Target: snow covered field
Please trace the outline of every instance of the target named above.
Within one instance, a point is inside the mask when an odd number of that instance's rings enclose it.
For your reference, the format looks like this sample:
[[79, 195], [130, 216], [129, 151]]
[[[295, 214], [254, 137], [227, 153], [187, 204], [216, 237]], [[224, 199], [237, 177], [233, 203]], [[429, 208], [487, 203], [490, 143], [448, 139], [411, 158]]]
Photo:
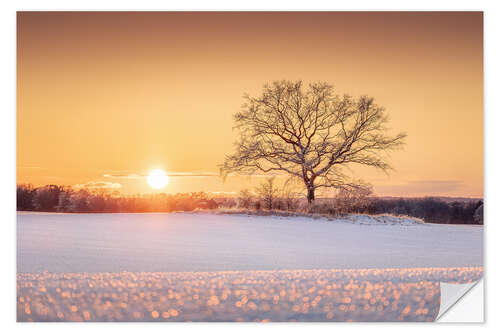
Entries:
[[470, 283], [483, 275], [483, 227], [424, 224], [413, 220], [382, 216], [352, 216], [334, 220], [293, 217], [226, 215], [199, 213], [145, 214], [72, 214], [18, 213], [17, 228], [17, 321], [433, 321], [439, 312], [440, 296], [439, 282]]
[[233, 215], [222, 215], [197, 213], [147, 214], [72, 214], [18, 213], [17, 228], [17, 272], [119, 272], [123, 271], [144, 272], [226, 271], [257, 270], [422, 267], [450, 267], [483, 266], [483, 226], [442, 225], [414, 223], [409, 220], [398, 223], [391, 219], [361, 217], [338, 220], [314, 219], [303, 217], [284, 217]]

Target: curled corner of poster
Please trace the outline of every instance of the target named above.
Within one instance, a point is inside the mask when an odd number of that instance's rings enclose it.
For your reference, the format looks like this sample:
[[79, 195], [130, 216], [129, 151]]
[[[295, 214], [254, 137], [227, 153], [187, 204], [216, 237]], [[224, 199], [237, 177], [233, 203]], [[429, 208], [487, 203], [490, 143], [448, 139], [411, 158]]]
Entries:
[[442, 282], [440, 284], [440, 290], [441, 294], [440, 303], [440, 309], [436, 318], [436, 322], [462, 323], [464, 322], [475, 323], [480, 323], [484, 322], [484, 285], [483, 278], [479, 280], [471, 283], [463, 284], [446, 283]]

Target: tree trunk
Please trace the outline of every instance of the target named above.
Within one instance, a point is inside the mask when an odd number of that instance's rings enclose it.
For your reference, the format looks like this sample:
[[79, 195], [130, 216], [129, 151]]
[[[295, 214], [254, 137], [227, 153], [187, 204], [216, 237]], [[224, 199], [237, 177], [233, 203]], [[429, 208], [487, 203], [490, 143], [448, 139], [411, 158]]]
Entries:
[[314, 201], [315, 197], [315, 193], [314, 195], [315, 190], [314, 187], [308, 187], [307, 190], [308, 190], [307, 197], [308, 203], [310, 204]]

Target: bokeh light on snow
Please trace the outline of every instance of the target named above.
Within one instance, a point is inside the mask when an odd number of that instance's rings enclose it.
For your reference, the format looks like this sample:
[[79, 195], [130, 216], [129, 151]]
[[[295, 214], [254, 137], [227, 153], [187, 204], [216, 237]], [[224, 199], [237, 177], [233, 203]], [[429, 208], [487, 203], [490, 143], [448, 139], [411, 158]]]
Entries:
[[439, 282], [469, 283], [482, 277], [483, 267], [459, 268], [370, 269], [213, 272], [179, 273], [133, 273], [129, 272], [115, 273], [17, 273], [17, 321], [433, 321], [439, 312], [440, 291]]

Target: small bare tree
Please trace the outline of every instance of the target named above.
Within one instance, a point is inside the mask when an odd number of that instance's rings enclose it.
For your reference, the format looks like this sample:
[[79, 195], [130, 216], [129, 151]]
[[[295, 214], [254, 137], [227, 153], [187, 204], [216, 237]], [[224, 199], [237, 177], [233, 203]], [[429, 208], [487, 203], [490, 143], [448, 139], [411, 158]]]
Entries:
[[241, 110], [234, 115], [235, 127], [239, 132], [239, 137], [234, 154], [227, 156], [221, 168], [221, 173], [224, 177], [233, 172], [244, 174], [279, 172], [301, 179], [305, 186], [308, 202], [312, 203], [315, 197], [315, 190], [321, 187], [346, 188], [365, 188], [367, 184], [359, 180], [353, 179], [346, 174], [346, 166], [357, 164], [373, 167], [386, 172], [392, 168], [381, 153], [389, 151], [403, 145], [406, 134], [402, 133], [392, 136], [386, 134], [388, 118], [383, 107], [376, 105], [373, 98], [362, 96], [356, 99], [346, 95], [341, 97], [335, 94], [332, 86], [326, 83], [312, 83], [306, 91], [301, 81], [276, 81], [269, 85], [265, 85], [261, 96], [256, 98], [245, 95], [246, 102]]
[[275, 179], [275, 177], [270, 177], [258, 187], [256, 188], [256, 192], [258, 196], [263, 202], [265, 207], [269, 210], [273, 208], [273, 203], [277, 197], [279, 193], [278, 189], [274, 183]]
[[335, 197], [335, 207], [338, 213], [344, 214], [345, 213], [357, 213], [362, 212], [368, 207], [370, 200], [370, 196], [372, 195], [372, 191], [370, 187], [364, 188], [344, 188], [340, 189]]
[[239, 192], [238, 200], [239, 204], [240, 207], [247, 208], [247, 209], [250, 208], [252, 203], [253, 197], [252, 193], [248, 189], [244, 189]]

